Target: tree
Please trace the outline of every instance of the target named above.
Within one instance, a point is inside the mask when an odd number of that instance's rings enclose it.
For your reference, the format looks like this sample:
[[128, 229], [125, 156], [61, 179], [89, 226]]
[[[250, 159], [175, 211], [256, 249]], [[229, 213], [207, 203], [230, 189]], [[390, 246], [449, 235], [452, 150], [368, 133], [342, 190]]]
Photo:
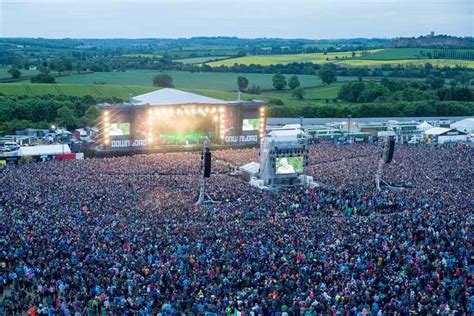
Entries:
[[337, 80], [335, 71], [330, 67], [326, 65], [320, 70], [318, 74], [322, 81], [325, 83], [329, 85]]
[[277, 90], [282, 90], [286, 87], [287, 83], [284, 75], [283, 75], [279, 73], [277, 74], [275, 74], [272, 79], [273, 83], [273, 87]]
[[300, 100], [302, 100], [303, 99], [305, 94], [305, 90], [302, 88], [297, 88], [295, 89], [294, 89], [292, 93], [292, 97], [294, 97]]
[[163, 87], [172, 88], [174, 87], [173, 82], [173, 78], [168, 74], [158, 74], [154, 77], [153, 81], [153, 85], [159, 87]]
[[296, 88], [298, 88], [300, 85], [300, 83], [297, 76], [292, 76], [289, 81], [288, 84], [289, 88], [293, 90]]
[[82, 119], [82, 120], [86, 125], [91, 126], [95, 126], [100, 115], [100, 111], [97, 107], [96, 105], [91, 105], [86, 111]]
[[249, 80], [245, 77], [243, 76], [239, 76], [237, 80], [238, 88], [241, 92], [246, 90], [249, 84]]
[[76, 127], [78, 119], [74, 111], [69, 107], [65, 105], [64, 104], [57, 112], [56, 122], [59, 126], [63, 126], [69, 129], [72, 129]]
[[260, 95], [261, 93], [261, 89], [259, 85], [252, 84], [252, 85], [247, 91], [247, 93], [251, 94]]
[[30, 80], [32, 83], [55, 83], [55, 78], [52, 76], [46, 73], [41, 73], [37, 75], [32, 77]]
[[443, 87], [444, 85], [444, 79], [438, 76], [431, 75], [426, 78], [425, 83], [429, 85], [432, 89], [439, 89]]
[[54, 59], [49, 62], [49, 66], [51, 69], [57, 71], [60, 76], [62, 72], [66, 70], [66, 67], [63, 60], [59, 59]]
[[21, 77], [21, 73], [18, 69], [17, 67], [13, 66], [8, 70], [8, 72], [12, 77], [13, 79], [17, 79]]

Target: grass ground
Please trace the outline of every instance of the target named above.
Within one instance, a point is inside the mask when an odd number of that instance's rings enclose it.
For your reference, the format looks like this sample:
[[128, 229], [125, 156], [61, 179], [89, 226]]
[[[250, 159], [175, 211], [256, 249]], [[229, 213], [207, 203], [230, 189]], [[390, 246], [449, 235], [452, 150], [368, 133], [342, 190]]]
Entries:
[[353, 67], [380, 67], [384, 65], [400, 65], [398, 64], [409, 65], [422, 66], [427, 63], [431, 63], [434, 67], [442, 67], [446, 66], [451, 67], [459, 66], [474, 69], [474, 61], [462, 60], [440, 59], [419, 59], [387, 60], [362, 60], [348, 60], [339, 62], [339, 64], [348, 66]]
[[207, 57], [197, 57], [191, 58], [177, 59], [173, 61], [178, 62], [180, 62], [186, 64], [199, 64], [204, 63], [221, 60], [230, 57], [228, 56], [209, 56]]
[[[72, 84], [91, 84], [95, 82], [104, 83], [108, 85], [132, 85], [151, 86], [153, 78], [158, 72], [150, 70], [132, 70], [124, 72], [94, 73], [88, 74], [74, 75], [56, 78], [57, 83]], [[195, 73], [179, 71], [165, 71], [173, 77], [174, 86], [179, 89], [199, 89], [222, 90], [236, 90], [236, 84], [239, 74], [235, 73]], [[253, 74], [247, 73], [241, 75], [245, 76], [250, 80], [250, 85], [255, 84], [259, 85], [263, 89], [272, 89], [272, 74]], [[297, 75], [303, 87], [313, 87], [321, 84], [319, 77], [311, 75]], [[288, 81], [291, 75], [286, 75]]]
[[[37, 70], [30, 70], [20, 69], [21, 75], [21, 77], [30, 77], [35, 75], [39, 73]], [[0, 68], [0, 80], [3, 79], [10, 79], [11, 77], [11, 76], [8, 72], [9, 68]]]
[[326, 55], [322, 53], [301, 54], [281, 55], [268, 55], [248, 56], [217, 61], [206, 63], [211, 66], [232, 66], [235, 64], [243, 64], [247, 65], [254, 64], [266, 65], [279, 64], [286, 64], [294, 62], [311, 62], [316, 64], [333, 63], [343, 65], [350, 67], [380, 67], [387, 64], [394, 65], [423, 65], [428, 62], [436, 66], [442, 67], [447, 66], [452, 67], [457, 66], [461, 66], [474, 69], [474, 61], [468, 60], [440, 59], [428, 59], [422, 54], [432, 53], [435, 49], [407, 48], [390, 48], [388, 49], [369, 50], [367, 55], [362, 56], [362, 53], [357, 53], [356, 58], [352, 58], [352, 52], [330, 53]]
[[[42, 84], [20, 83], [6, 83], [0, 85], [0, 93], [7, 95], [43, 95], [47, 94], [56, 95], [64, 95], [81, 96], [90, 95], [96, 97], [118, 97], [126, 100], [130, 94], [136, 95], [146, 93], [154, 90], [158, 88], [147, 86], [104, 85], [82, 84]], [[305, 100], [298, 100], [292, 97], [292, 91], [288, 89], [281, 91], [263, 91], [261, 95], [242, 94], [242, 99], [246, 100], [255, 99], [269, 100], [272, 99], [281, 99], [287, 105], [304, 105], [310, 102], [336, 98], [339, 90], [343, 83], [339, 82], [329, 86], [321, 85], [318, 87], [305, 89]], [[214, 89], [186, 88], [184, 90], [224, 100], [235, 100], [237, 96], [235, 91]]]
[[131, 86], [109, 85], [74, 84], [42, 84], [20, 83], [5, 83], [0, 85], [0, 93], [7, 95], [43, 95], [47, 94], [56, 95], [62, 95], [81, 96], [90, 95], [96, 97], [118, 97], [124, 99], [128, 99], [129, 94], [134, 94], [134, 95], [146, 93], [154, 90], [157, 88], [144, 86]]
[[[264, 65], [281, 64], [285, 64], [295, 62], [311, 62], [316, 64], [320, 64], [330, 62], [335, 62], [341, 59], [345, 59], [352, 58], [352, 52], [339, 52], [335, 53], [327, 53], [326, 55], [323, 53], [290, 54], [276, 55], [268, 55], [248, 56], [207, 63], [211, 66], [231, 66], [235, 64], [257, 64]], [[355, 55], [360, 57], [360, 52]]]

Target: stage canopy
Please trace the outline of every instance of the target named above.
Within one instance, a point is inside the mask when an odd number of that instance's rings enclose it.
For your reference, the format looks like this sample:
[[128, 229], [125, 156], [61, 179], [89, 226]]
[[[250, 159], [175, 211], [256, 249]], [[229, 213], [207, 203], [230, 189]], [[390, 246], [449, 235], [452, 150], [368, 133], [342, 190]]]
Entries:
[[230, 102], [200, 95], [192, 93], [174, 89], [168, 88], [164, 88], [159, 90], [150, 92], [142, 95], [136, 96], [132, 98], [132, 103], [138, 105], [138, 104], [161, 105], [173, 105], [177, 104], [181, 105], [186, 104], [226, 104]]

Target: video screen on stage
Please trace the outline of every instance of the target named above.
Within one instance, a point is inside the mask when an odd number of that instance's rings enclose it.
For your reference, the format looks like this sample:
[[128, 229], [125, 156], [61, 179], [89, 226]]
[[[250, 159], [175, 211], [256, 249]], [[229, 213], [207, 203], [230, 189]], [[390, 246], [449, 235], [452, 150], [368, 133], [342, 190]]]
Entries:
[[277, 157], [276, 160], [276, 172], [274, 172], [278, 175], [281, 174], [285, 174], [302, 173], [303, 171], [303, 157], [301, 156], [298, 156], [294, 157]]
[[260, 120], [257, 118], [255, 119], [243, 119], [242, 130], [243, 131], [258, 131], [259, 129]]
[[130, 123], [126, 122], [121, 122], [123, 123], [111, 123], [110, 125], [110, 129], [109, 134], [112, 136], [123, 136], [130, 135]]

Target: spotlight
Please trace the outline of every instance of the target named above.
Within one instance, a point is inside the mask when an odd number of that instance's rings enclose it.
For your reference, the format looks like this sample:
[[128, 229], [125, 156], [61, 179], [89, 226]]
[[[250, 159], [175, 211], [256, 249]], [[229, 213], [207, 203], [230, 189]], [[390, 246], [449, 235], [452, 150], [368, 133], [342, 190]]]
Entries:
[[219, 112], [223, 113], [225, 109], [223, 108], [225, 107], [220, 107], [219, 110]]
[[211, 113], [215, 113], [216, 112], [216, 108], [213, 107], [211, 110]]
[[214, 116], [213, 119], [214, 122], [217, 122], [218, 120], [218, 116]]

